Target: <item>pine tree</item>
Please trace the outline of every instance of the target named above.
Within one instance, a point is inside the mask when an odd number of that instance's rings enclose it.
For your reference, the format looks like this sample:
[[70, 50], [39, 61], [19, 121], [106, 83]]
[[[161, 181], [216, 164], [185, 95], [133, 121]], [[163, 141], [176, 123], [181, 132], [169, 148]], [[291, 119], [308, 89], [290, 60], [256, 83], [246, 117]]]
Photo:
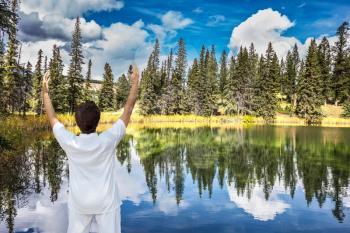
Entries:
[[188, 89], [187, 93], [189, 101], [190, 109], [190, 111], [194, 113], [195, 114], [200, 114], [201, 106], [199, 106], [200, 101], [200, 94], [201, 94], [199, 89], [200, 85], [199, 80], [200, 82], [200, 72], [198, 62], [196, 58], [195, 58], [191, 67], [188, 72], [188, 84], [187, 82]]
[[38, 57], [37, 62], [35, 67], [34, 76], [34, 110], [36, 113], [41, 115], [42, 113], [42, 93], [41, 93], [43, 73], [42, 66], [43, 51], [40, 49], [38, 52]]
[[324, 36], [318, 48], [318, 59], [320, 67], [321, 72], [322, 88], [322, 94], [323, 100], [325, 104], [330, 100], [333, 95], [331, 85], [332, 85], [331, 68], [332, 70], [331, 63], [331, 51], [329, 43], [327, 38], [325, 37]]
[[221, 55], [220, 62], [220, 66], [219, 83], [219, 88], [221, 99], [221, 104], [223, 103], [224, 95], [225, 85], [226, 87], [228, 76], [227, 58], [227, 56], [226, 52], [224, 49]]
[[296, 106], [297, 90], [297, 85], [298, 81], [297, 79], [298, 75], [298, 71], [300, 63], [300, 61], [298, 49], [297, 45], [295, 44], [292, 51], [288, 51], [286, 59], [286, 79], [284, 83], [284, 91], [287, 96], [287, 99], [290, 103], [293, 110], [291, 111], [294, 111]]
[[250, 80], [251, 76], [249, 68], [249, 55], [247, 49], [241, 47], [239, 52], [237, 56], [237, 60], [236, 62], [233, 80], [231, 90], [233, 93], [230, 95], [235, 97], [230, 101], [235, 101], [236, 109], [236, 113], [243, 115], [252, 113], [251, 107], [252, 103], [251, 94], [252, 80]]
[[44, 64], [43, 73], [45, 74], [48, 69], [48, 65], [47, 61], [48, 59], [46, 55], [44, 58]]
[[141, 114], [146, 115], [160, 113], [160, 110], [157, 105], [157, 102], [160, 97], [160, 90], [156, 90], [160, 88], [159, 70], [158, 72], [159, 66], [159, 58], [160, 48], [158, 40], [156, 40], [153, 50], [148, 60], [147, 66], [145, 70], [144, 70], [142, 74], [141, 85], [140, 106]]
[[68, 99], [67, 93], [68, 83], [67, 79], [63, 74], [63, 69], [64, 67], [59, 48], [58, 46], [54, 45], [53, 48], [53, 54], [48, 67], [50, 74], [50, 78], [51, 80], [49, 85], [50, 85], [51, 96], [52, 104], [54, 108], [57, 112], [65, 112], [69, 110], [68, 107]]
[[83, 97], [84, 101], [90, 100], [91, 102], [93, 99], [93, 94], [91, 82], [91, 74], [92, 62], [90, 58], [88, 64], [88, 69], [86, 75], [84, 89], [84, 95]]
[[119, 78], [117, 82], [116, 89], [116, 108], [118, 109], [122, 108], [125, 104], [129, 93], [130, 88], [130, 84], [125, 75], [123, 73]]
[[104, 67], [104, 71], [102, 85], [99, 95], [99, 101], [98, 105], [101, 111], [110, 111], [114, 110], [115, 106], [115, 99], [114, 84], [113, 80], [114, 80], [111, 67], [107, 62]]
[[257, 83], [257, 95], [259, 98], [259, 106], [257, 110], [257, 115], [263, 117], [266, 122], [270, 123], [274, 120], [276, 113], [278, 101], [277, 100], [278, 86], [280, 70], [279, 67], [279, 62], [276, 54], [272, 47], [272, 43], [270, 42], [266, 51], [265, 57], [261, 56], [259, 63], [259, 79]]
[[333, 52], [335, 53], [334, 60], [333, 78], [334, 86], [333, 86], [335, 98], [335, 104], [337, 105], [339, 101], [342, 102], [349, 96], [349, 92], [348, 88], [349, 84], [349, 77], [347, 77], [347, 70], [346, 72], [347, 64], [347, 58], [348, 54], [347, 50], [348, 50], [347, 42], [349, 35], [349, 24], [345, 21], [337, 30], [338, 41], [334, 43]]
[[22, 78], [23, 82], [22, 89], [22, 96], [21, 94], [22, 100], [21, 108], [20, 110], [25, 117], [26, 113], [30, 110], [30, 102], [29, 102], [32, 96], [33, 86], [33, 77], [32, 66], [30, 62], [28, 62], [24, 71], [24, 75]]
[[246, 103], [247, 113], [251, 114], [255, 114], [256, 110], [258, 107], [256, 101], [256, 89], [258, 88], [257, 84], [258, 80], [258, 67], [259, 57], [255, 50], [254, 44], [252, 43], [251, 43], [248, 54], [248, 74], [246, 86], [246, 99], [247, 99]]
[[12, 8], [14, 1], [17, 5], [18, 3], [17, 1], [1, 0], [0, 3], [0, 33], [2, 37], [4, 33], [10, 34], [15, 30], [16, 30], [17, 25], [13, 20], [14, 17], [18, 18], [17, 12], [15, 11], [13, 11], [13, 6]]
[[11, 10], [14, 14], [10, 18], [10, 23], [12, 26], [8, 32], [8, 41], [7, 52], [5, 56], [4, 73], [4, 77], [5, 91], [4, 95], [6, 99], [5, 100], [6, 104], [11, 112], [14, 113], [19, 102], [20, 90], [20, 81], [21, 76], [20, 72], [20, 68], [17, 62], [18, 54], [18, 45], [19, 41], [17, 39], [17, 31], [16, 27], [18, 22], [18, 18], [17, 14], [18, 4], [17, 0], [12, 0], [11, 5]]
[[211, 50], [209, 55], [207, 72], [208, 81], [207, 79], [208, 87], [207, 91], [208, 99], [208, 111], [209, 115], [213, 115], [217, 111], [217, 107], [216, 103], [218, 102], [219, 93], [218, 78], [218, 65], [216, 59], [216, 54], [214, 45], [212, 45]]
[[2, 35], [0, 33], [0, 113], [4, 113], [6, 110], [6, 101], [4, 87], [5, 75], [4, 73], [5, 47]]
[[185, 77], [187, 61], [186, 56], [185, 42], [181, 37], [178, 42], [178, 47], [177, 56], [175, 60], [175, 66], [170, 82], [170, 93], [169, 113], [172, 114], [179, 114], [184, 113], [186, 108], [185, 104], [186, 101], [184, 100], [185, 96], [183, 85], [184, 85], [184, 77]]
[[70, 65], [68, 71], [68, 84], [69, 82], [68, 91], [68, 96], [69, 110], [71, 113], [75, 112], [76, 107], [82, 99], [83, 91], [83, 81], [84, 83], [82, 72], [82, 65], [84, 64], [83, 59], [82, 49], [81, 34], [80, 23], [80, 19], [78, 16], [76, 19], [75, 28], [72, 37], [71, 50], [70, 54], [71, 58]]
[[322, 116], [321, 107], [323, 100], [320, 96], [322, 96], [322, 84], [321, 71], [318, 59], [318, 50], [317, 45], [315, 40], [313, 39], [308, 49], [307, 55], [306, 57], [305, 66], [303, 65], [302, 75], [298, 87], [298, 96], [296, 112], [300, 117], [305, 118], [307, 124], [313, 124], [320, 123], [321, 117]]
[[226, 107], [225, 114], [230, 114], [237, 113], [237, 108], [235, 100], [236, 96], [236, 92], [235, 92], [237, 84], [236, 75], [235, 73], [236, 69], [236, 62], [234, 57], [232, 56], [231, 56], [229, 65], [228, 76], [227, 84], [225, 85], [224, 90], [226, 103]]

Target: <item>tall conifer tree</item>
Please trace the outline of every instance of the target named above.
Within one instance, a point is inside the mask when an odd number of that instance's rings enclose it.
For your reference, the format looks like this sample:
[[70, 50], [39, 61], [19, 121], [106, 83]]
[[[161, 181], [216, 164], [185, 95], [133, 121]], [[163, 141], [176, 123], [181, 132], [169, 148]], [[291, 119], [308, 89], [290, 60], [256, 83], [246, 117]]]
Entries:
[[318, 47], [318, 59], [320, 67], [322, 84], [322, 96], [325, 104], [332, 99], [333, 95], [332, 89], [332, 85], [331, 68], [332, 70], [331, 63], [331, 51], [328, 39], [324, 36], [321, 42]]
[[315, 40], [313, 39], [308, 49], [304, 68], [303, 66], [302, 75], [299, 83], [298, 90], [299, 88], [298, 95], [297, 106], [296, 111], [299, 116], [305, 118], [307, 124], [311, 124], [320, 123], [321, 118], [322, 114], [321, 109], [321, 105], [323, 104], [322, 93], [322, 84], [321, 71], [318, 58], [318, 50], [317, 45]]
[[333, 89], [334, 89], [335, 104], [337, 105], [339, 101], [342, 102], [346, 99], [349, 94], [348, 85], [349, 87], [349, 81], [350, 77], [348, 77], [346, 69], [348, 65], [347, 64], [348, 48], [347, 43], [349, 35], [349, 24], [345, 21], [337, 30], [338, 41], [335, 44], [333, 48], [334, 55], [334, 59], [333, 78], [334, 85]]
[[36, 66], [35, 64], [34, 79], [34, 110], [36, 113], [37, 114], [42, 114], [42, 91], [42, 82], [43, 74], [42, 65], [43, 51], [40, 49], [38, 52], [38, 56]]
[[71, 49], [70, 54], [71, 59], [70, 64], [68, 71], [68, 84], [69, 82], [68, 91], [68, 96], [69, 110], [71, 113], [75, 112], [76, 107], [82, 99], [83, 91], [83, 81], [84, 83], [82, 72], [82, 65], [84, 64], [83, 59], [81, 36], [80, 22], [80, 18], [78, 16], [76, 19], [75, 28], [72, 35]]
[[111, 67], [107, 62], [104, 67], [104, 71], [102, 85], [99, 95], [99, 100], [98, 105], [101, 111], [111, 111], [115, 109], [115, 96], [114, 83], [114, 79]]
[[50, 83], [51, 98], [53, 106], [57, 112], [65, 112], [69, 110], [68, 107], [68, 99], [67, 92], [68, 84], [67, 79], [63, 74], [63, 69], [64, 67], [62, 59], [60, 54], [60, 50], [58, 46], [54, 45], [53, 48], [53, 54], [51, 60], [50, 60], [48, 69], [50, 73], [51, 82]]

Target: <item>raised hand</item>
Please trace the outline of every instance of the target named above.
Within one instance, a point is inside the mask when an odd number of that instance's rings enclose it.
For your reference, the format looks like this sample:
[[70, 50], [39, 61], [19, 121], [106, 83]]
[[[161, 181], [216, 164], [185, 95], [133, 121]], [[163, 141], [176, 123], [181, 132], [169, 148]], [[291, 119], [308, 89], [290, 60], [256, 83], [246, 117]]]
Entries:
[[50, 73], [48, 70], [44, 75], [42, 84], [42, 88], [44, 93], [48, 93], [49, 91], [49, 85], [50, 77]]
[[135, 65], [131, 65], [129, 69], [130, 76], [130, 80], [132, 85], [135, 84], [137, 85], [139, 80], [139, 72], [137, 66], [138, 65], [133, 64]]

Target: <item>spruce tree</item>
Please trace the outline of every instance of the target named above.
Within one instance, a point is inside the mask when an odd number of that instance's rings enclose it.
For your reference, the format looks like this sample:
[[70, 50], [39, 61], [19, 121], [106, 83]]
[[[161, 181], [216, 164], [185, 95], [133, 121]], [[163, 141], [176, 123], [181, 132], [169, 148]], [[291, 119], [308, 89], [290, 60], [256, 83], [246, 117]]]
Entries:
[[296, 111], [299, 116], [305, 119], [307, 124], [315, 124], [320, 123], [321, 117], [322, 117], [321, 106], [323, 104], [322, 93], [322, 84], [321, 71], [318, 58], [318, 50], [317, 45], [315, 40], [313, 39], [308, 49], [306, 59], [301, 71], [302, 75], [298, 87], [298, 93], [297, 106]]
[[329, 101], [330, 101], [333, 95], [331, 85], [332, 85], [331, 68], [332, 70], [331, 63], [331, 51], [329, 43], [327, 38], [325, 37], [324, 36], [321, 42], [318, 47], [318, 59], [320, 67], [322, 84], [322, 97], [325, 104]]
[[19, 64], [17, 63], [18, 53], [18, 45], [19, 41], [17, 39], [17, 28], [16, 28], [18, 21], [17, 11], [18, 7], [18, 3], [16, 0], [12, 0], [11, 5], [11, 12], [14, 12], [9, 19], [12, 26], [8, 32], [8, 42], [7, 51], [5, 56], [4, 71], [4, 82], [5, 86], [4, 90], [5, 102], [11, 112], [14, 113], [15, 110], [17, 110], [19, 104], [20, 88], [21, 77]]
[[52, 104], [54, 108], [57, 112], [65, 112], [69, 110], [68, 105], [68, 99], [67, 92], [68, 84], [67, 79], [63, 74], [63, 69], [64, 67], [62, 59], [60, 54], [60, 50], [58, 46], [54, 45], [53, 48], [53, 54], [51, 59], [50, 60], [48, 69], [49, 69], [50, 74], [50, 78], [51, 80], [49, 84], [50, 88]]
[[257, 52], [256, 54], [255, 48], [253, 43], [251, 43], [248, 54], [248, 74], [246, 86], [247, 91], [246, 92], [246, 99], [247, 99], [246, 103], [247, 113], [254, 115], [258, 107], [256, 101], [256, 89], [258, 88], [257, 84], [258, 80], [258, 66], [259, 58]]
[[111, 111], [115, 109], [115, 99], [114, 84], [114, 80], [111, 67], [107, 62], [104, 67], [104, 71], [102, 84], [99, 95], [99, 100], [98, 105], [101, 111]]
[[286, 79], [284, 83], [284, 91], [287, 96], [287, 100], [291, 103], [292, 111], [294, 111], [296, 106], [297, 90], [297, 85], [298, 81], [297, 79], [298, 75], [298, 71], [300, 63], [300, 61], [298, 49], [297, 45], [295, 44], [292, 51], [288, 51], [286, 59]]
[[228, 79], [226, 84], [224, 88], [225, 97], [226, 103], [226, 107], [225, 114], [230, 114], [237, 113], [237, 107], [235, 99], [236, 99], [236, 91], [237, 81], [235, 71], [236, 73], [236, 62], [234, 57], [232, 56], [231, 55], [229, 66], [228, 75]]
[[221, 104], [223, 103], [225, 86], [226, 86], [228, 77], [227, 57], [227, 56], [226, 52], [224, 49], [221, 55], [220, 62], [219, 85], [219, 88], [221, 100]]
[[160, 113], [160, 110], [157, 105], [157, 101], [160, 97], [159, 89], [160, 87], [159, 70], [158, 72], [159, 66], [159, 54], [160, 48], [158, 40], [156, 40], [152, 53], [149, 57], [146, 69], [143, 71], [142, 76], [141, 83], [140, 106], [141, 114], [146, 115]]
[[5, 76], [4, 73], [5, 47], [3, 39], [0, 34], [0, 72], [0, 113], [4, 113], [6, 110], [6, 106], [5, 108], [6, 102], [4, 87]]
[[187, 62], [186, 55], [185, 43], [183, 39], [181, 37], [178, 42], [178, 47], [177, 56], [175, 60], [175, 65], [173, 73], [170, 82], [170, 91], [169, 96], [170, 94], [169, 113], [172, 114], [178, 114], [185, 113], [187, 108], [185, 98], [184, 88], [183, 88]]
[[17, 12], [13, 10], [13, 3], [17, 4], [18, 6], [18, 1], [16, 0], [1, 0], [0, 3], [0, 33], [2, 37], [4, 33], [10, 34], [15, 30], [16, 30], [17, 25], [13, 20], [14, 17], [18, 18]]
[[70, 56], [71, 58], [70, 65], [68, 71], [68, 84], [69, 82], [68, 91], [68, 96], [69, 110], [71, 113], [75, 112], [76, 107], [82, 99], [83, 91], [83, 81], [84, 83], [82, 72], [82, 65], [84, 64], [83, 59], [81, 36], [80, 22], [80, 18], [78, 16], [76, 19], [75, 28], [72, 37]]
[[42, 87], [42, 82], [43, 74], [42, 65], [43, 51], [40, 49], [38, 52], [38, 57], [37, 62], [35, 67], [34, 76], [34, 110], [36, 113], [41, 115], [42, 113], [42, 95], [41, 91]]
[[130, 88], [130, 84], [127, 78], [123, 73], [119, 78], [116, 85], [116, 108], [118, 109], [122, 108], [125, 104], [129, 93]]
[[208, 115], [213, 115], [217, 110], [217, 104], [219, 97], [218, 75], [218, 65], [216, 59], [216, 54], [214, 45], [212, 45], [208, 61], [208, 66], [207, 71], [208, 81], [207, 79], [208, 87], [207, 91], [208, 99]]
[[93, 99], [93, 92], [91, 82], [91, 73], [92, 63], [91, 59], [89, 59], [87, 72], [86, 75], [84, 89], [84, 95], [83, 97], [84, 101], [90, 100], [91, 102]]
[[199, 80], [200, 82], [200, 72], [198, 62], [196, 58], [195, 58], [191, 67], [188, 72], [188, 84], [187, 82], [188, 89], [187, 93], [189, 101], [190, 107], [190, 111], [194, 113], [195, 114], [200, 114], [201, 107], [199, 104], [201, 100], [200, 98], [201, 94], [199, 89], [200, 85]]
[[334, 92], [335, 104], [337, 105], [339, 101], [342, 102], [346, 99], [349, 94], [348, 86], [349, 84], [349, 79], [350, 79], [347, 75], [347, 64], [348, 48], [347, 43], [349, 35], [349, 24], [345, 21], [337, 30], [338, 41], [335, 44], [333, 48], [334, 56], [333, 80], [334, 84], [333, 88]]
[[280, 70], [279, 67], [279, 62], [276, 54], [272, 47], [272, 43], [270, 42], [266, 51], [265, 57], [261, 56], [259, 63], [259, 78], [257, 84], [257, 95], [259, 98], [259, 105], [257, 109], [257, 115], [263, 117], [266, 123], [271, 123], [275, 118], [277, 107], [278, 102], [277, 101], [278, 86]]
[[24, 117], [26, 114], [30, 109], [30, 100], [32, 96], [33, 86], [33, 77], [32, 66], [30, 62], [28, 62], [26, 66], [24, 71], [24, 75], [22, 78], [23, 81], [21, 82], [23, 83], [22, 88], [22, 93], [21, 98], [22, 96], [22, 102], [20, 111], [21, 111]]

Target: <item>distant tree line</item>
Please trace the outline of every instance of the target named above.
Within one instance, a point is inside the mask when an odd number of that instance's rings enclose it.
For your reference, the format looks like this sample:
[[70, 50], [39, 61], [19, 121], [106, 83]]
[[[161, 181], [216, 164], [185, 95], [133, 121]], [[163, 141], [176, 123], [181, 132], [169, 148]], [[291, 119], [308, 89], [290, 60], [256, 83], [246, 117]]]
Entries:
[[[226, 114], [232, 114], [261, 116], [268, 122], [273, 121], [277, 111], [283, 111], [306, 119], [307, 123], [312, 124], [320, 122], [322, 115], [321, 108], [322, 104], [342, 104], [345, 109], [345, 116], [350, 114], [350, 55], [348, 43], [349, 31], [349, 24], [345, 21], [337, 30], [338, 41], [332, 47], [325, 36], [318, 45], [315, 39], [312, 39], [305, 58], [301, 58], [296, 44], [287, 54], [285, 58], [279, 59], [274, 51], [272, 43], [268, 43], [266, 53], [262, 55], [256, 54], [253, 42], [249, 48], [241, 47], [237, 54], [229, 57], [225, 49], [221, 54], [219, 63], [216, 59], [215, 45], [208, 48], [202, 46], [199, 57], [194, 59], [186, 74], [187, 63], [185, 43], [183, 39], [179, 39], [176, 55], [171, 49], [167, 59], [160, 64], [160, 46], [157, 40], [148, 61], [148, 65], [142, 74], [140, 104], [142, 114], [192, 114], [207, 116], [218, 114], [220, 110]], [[287, 102], [287, 108], [281, 109], [280, 102]]]
[[[160, 61], [160, 44], [156, 39], [153, 50], [148, 59], [147, 67], [142, 71], [139, 100], [141, 113], [145, 115], [154, 114], [193, 114], [207, 116], [222, 114], [252, 115], [262, 117], [268, 122], [272, 122], [278, 111], [305, 118], [306, 122], [310, 124], [319, 123], [322, 117], [321, 104], [343, 105], [345, 116], [350, 116], [350, 48], [348, 44], [349, 24], [345, 21], [338, 29], [336, 34], [338, 39], [332, 47], [325, 36], [319, 44], [312, 38], [305, 58], [300, 57], [297, 45], [292, 48], [283, 59], [279, 60], [271, 42], [268, 44], [265, 54], [257, 54], [253, 42], [249, 48], [241, 47], [237, 53], [229, 56], [224, 49], [218, 62], [214, 45], [209, 48], [202, 46], [199, 57], [194, 59], [189, 68], [188, 66], [185, 41], [181, 38], [175, 50], [171, 49], [165, 61]], [[67, 75], [63, 75], [64, 66], [58, 45], [53, 46], [51, 59], [44, 57], [42, 49], [38, 51], [38, 57], [34, 69], [30, 63], [20, 64], [21, 43], [17, 40], [18, 0], [0, 0], [0, 112], [5, 113], [20, 113], [24, 115], [30, 110], [42, 115], [41, 83], [44, 73], [48, 70], [51, 76], [51, 87], [53, 106], [60, 112], [74, 112], [78, 104], [87, 100], [95, 100], [103, 112], [122, 107], [128, 96], [129, 80], [123, 73], [115, 84], [111, 65], [105, 63], [102, 85], [99, 91], [93, 91], [91, 74], [92, 60], [87, 61], [87, 74], [82, 73], [84, 62], [80, 24], [80, 19], [77, 17], [71, 43], [70, 62]], [[281, 103], [288, 103], [283, 108]]]
[[[116, 107], [120, 108], [126, 100], [129, 89], [129, 82], [124, 73], [115, 84], [110, 64], [106, 63], [103, 77], [102, 86], [99, 91], [92, 90], [92, 79], [91, 75], [92, 61], [88, 61], [87, 73], [84, 78], [83, 69], [84, 61], [80, 23], [80, 18], [76, 17], [76, 22], [72, 37], [70, 54], [70, 62], [67, 75], [63, 74], [64, 66], [60, 52], [60, 48], [54, 44], [51, 59], [44, 57], [41, 49], [38, 51], [37, 60], [33, 70], [32, 64], [28, 63], [24, 64], [20, 63], [21, 44], [17, 39], [17, 27], [19, 19], [18, 14], [18, 0], [0, 0], [0, 108], [0, 112], [4, 115], [12, 113], [19, 113], [23, 115], [30, 111], [34, 112], [40, 116], [43, 111], [41, 92], [42, 78], [46, 71], [49, 71], [51, 79], [50, 85], [50, 89], [53, 105], [58, 112], [74, 112], [78, 104], [87, 100], [92, 100], [97, 102], [102, 111], [112, 110]], [[4, 45], [6, 40], [7, 46]]]

